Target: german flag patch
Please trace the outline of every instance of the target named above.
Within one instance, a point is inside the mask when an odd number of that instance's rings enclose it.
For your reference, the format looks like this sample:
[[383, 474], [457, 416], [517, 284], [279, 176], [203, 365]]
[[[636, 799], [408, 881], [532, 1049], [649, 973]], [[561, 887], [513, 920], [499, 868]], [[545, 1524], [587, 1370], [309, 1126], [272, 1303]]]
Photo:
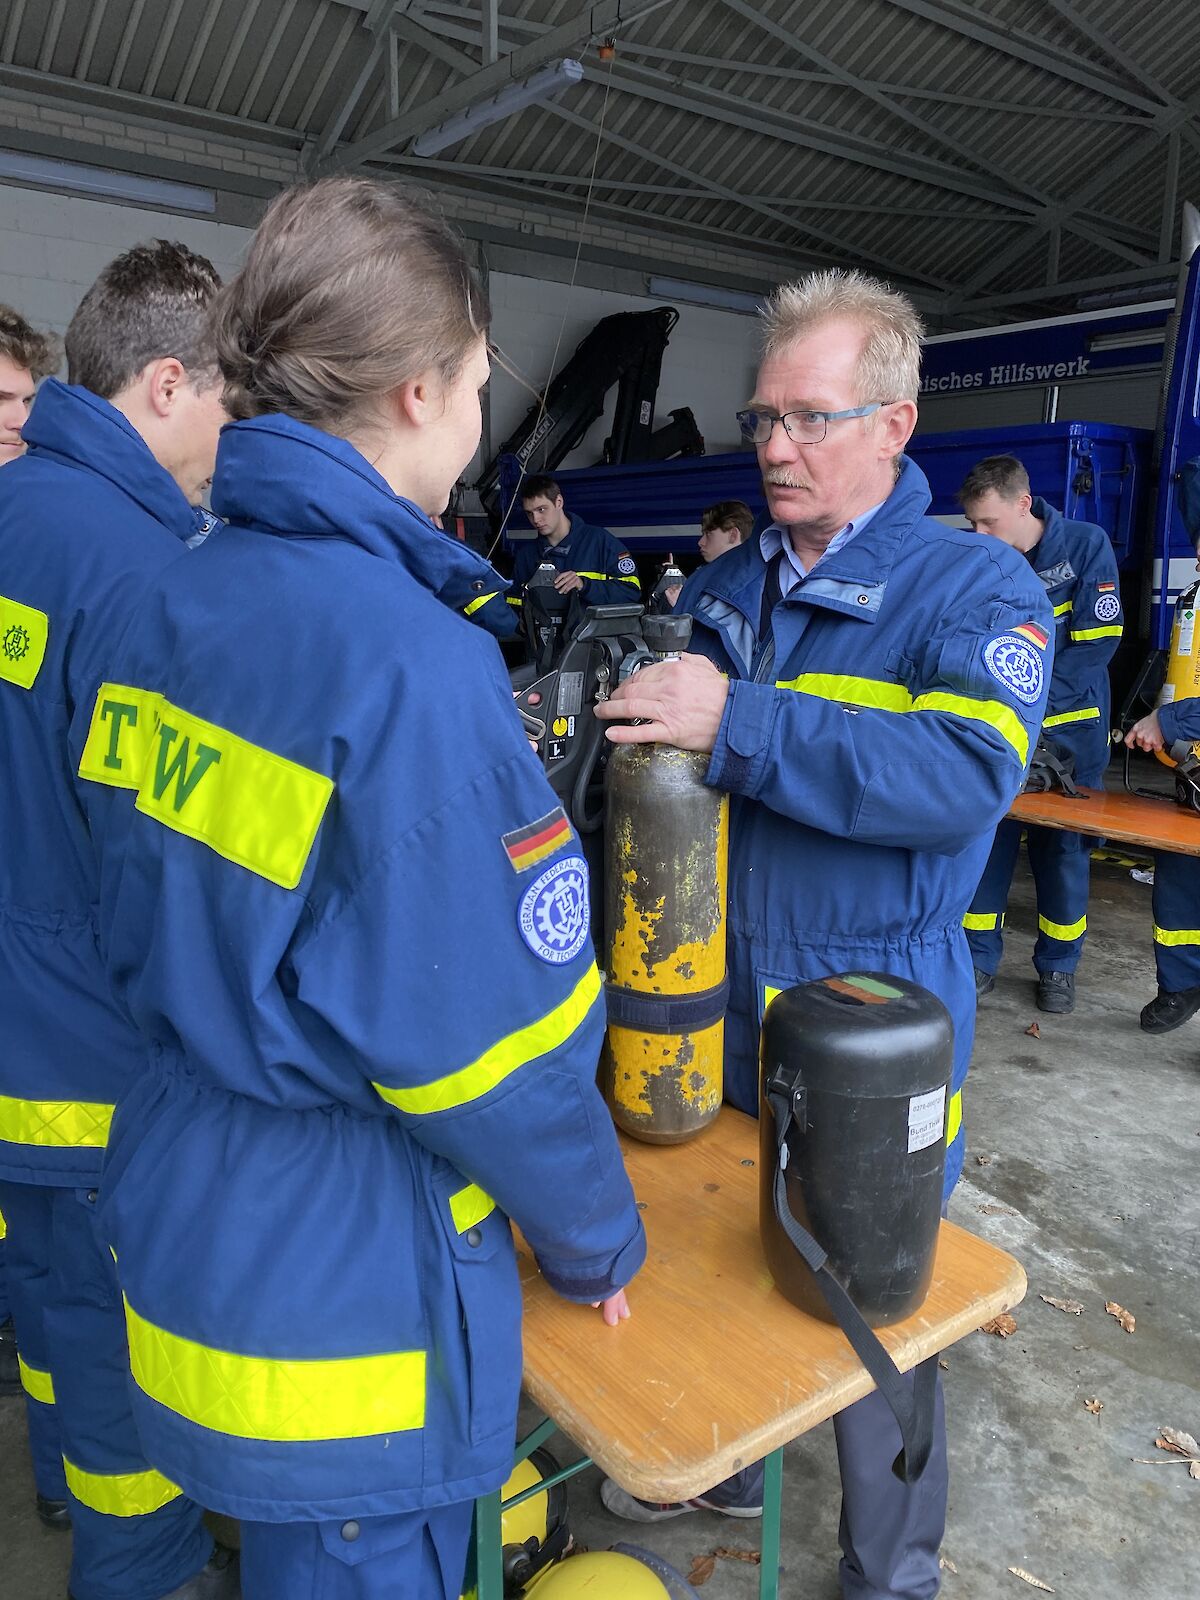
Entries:
[[1098, 584], [1098, 593], [1111, 592], [1115, 590], [1116, 586], [1114, 582], [1106, 582]]
[[1012, 631], [1017, 634], [1032, 642], [1040, 649], [1044, 649], [1048, 641], [1048, 633], [1031, 620], [1015, 626]]
[[519, 873], [535, 865], [568, 843], [573, 838], [573, 831], [562, 807], [558, 808], [523, 828], [501, 835], [501, 841], [514, 870]]

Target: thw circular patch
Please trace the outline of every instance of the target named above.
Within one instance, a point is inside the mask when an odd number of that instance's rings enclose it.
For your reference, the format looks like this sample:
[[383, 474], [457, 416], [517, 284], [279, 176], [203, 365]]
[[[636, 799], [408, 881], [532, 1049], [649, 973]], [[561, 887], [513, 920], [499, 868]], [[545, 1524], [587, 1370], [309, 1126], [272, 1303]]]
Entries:
[[636, 571], [636, 566], [632, 557], [626, 554], [621, 556], [617, 563], [617, 569], [620, 574], [627, 576], [634, 575]]
[[1118, 616], [1120, 609], [1120, 602], [1114, 594], [1104, 594], [1097, 598], [1094, 608], [1094, 613], [1097, 619], [1103, 622], [1110, 622]]
[[518, 922], [521, 934], [531, 951], [542, 960], [551, 964], [565, 964], [578, 955], [586, 942], [589, 931], [589, 895], [587, 865], [582, 857], [574, 855], [557, 862], [532, 882], [522, 896], [518, 910]]
[[1007, 633], [994, 638], [984, 647], [983, 660], [989, 673], [1025, 704], [1033, 704], [1042, 692], [1044, 672], [1041, 656], [1030, 644], [1015, 634]]

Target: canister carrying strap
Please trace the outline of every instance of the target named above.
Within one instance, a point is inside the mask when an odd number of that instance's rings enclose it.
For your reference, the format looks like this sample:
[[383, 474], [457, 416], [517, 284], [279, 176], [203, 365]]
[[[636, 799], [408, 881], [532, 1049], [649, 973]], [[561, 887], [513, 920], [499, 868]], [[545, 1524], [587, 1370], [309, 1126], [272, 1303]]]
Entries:
[[648, 1033], [677, 1034], [697, 1032], [714, 1024], [725, 1016], [730, 982], [726, 978], [716, 986], [695, 995], [670, 995], [642, 993], [611, 983], [605, 985], [608, 1020], [616, 1025]]
[[815, 1239], [795, 1219], [788, 1204], [786, 1192], [786, 1140], [793, 1122], [792, 1097], [768, 1092], [768, 1101], [774, 1118], [779, 1156], [774, 1177], [773, 1196], [776, 1216], [786, 1236], [814, 1274], [818, 1286], [837, 1323], [893, 1413], [901, 1433], [902, 1447], [893, 1464], [893, 1473], [907, 1485], [916, 1482], [925, 1470], [932, 1448], [936, 1392], [937, 1356], [930, 1357], [916, 1366], [911, 1391], [890, 1356], [827, 1265], [827, 1254]]

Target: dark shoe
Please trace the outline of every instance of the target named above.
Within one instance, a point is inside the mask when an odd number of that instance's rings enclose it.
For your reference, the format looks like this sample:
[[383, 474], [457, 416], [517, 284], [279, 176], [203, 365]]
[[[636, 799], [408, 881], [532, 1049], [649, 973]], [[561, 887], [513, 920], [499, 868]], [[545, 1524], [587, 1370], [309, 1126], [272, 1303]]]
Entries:
[[11, 1317], [0, 1324], [0, 1397], [17, 1395], [22, 1392], [17, 1355], [14, 1326]]
[[1074, 974], [1066, 972], [1053, 971], [1040, 974], [1037, 990], [1037, 1008], [1045, 1013], [1066, 1014], [1072, 1012], [1075, 1007]]
[[[184, 1584], [169, 1592], [162, 1600], [240, 1600], [239, 1556], [237, 1552], [218, 1545], [205, 1568]], [[75, 1600], [69, 1592], [66, 1600]]]
[[977, 1000], [992, 992], [995, 987], [995, 976], [975, 966], [974, 972], [976, 996]]
[[36, 1509], [38, 1517], [45, 1527], [56, 1531], [67, 1531], [72, 1527], [68, 1501], [47, 1499], [39, 1493], [36, 1497]]
[[1156, 997], [1142, 1009], [1140, 1016], [1140, 1026], [1144, 1032], [1157, 1034], [1166, 1033], [1182, 1025], [1200, 1010], [1200, 985], [1173, 992], [1160, 988]]

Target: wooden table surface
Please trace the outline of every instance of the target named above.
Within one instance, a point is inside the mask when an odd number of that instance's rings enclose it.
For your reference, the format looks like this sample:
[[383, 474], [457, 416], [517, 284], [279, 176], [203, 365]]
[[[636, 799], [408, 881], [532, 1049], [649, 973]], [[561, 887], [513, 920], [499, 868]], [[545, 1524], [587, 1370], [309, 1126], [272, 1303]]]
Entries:
[[1008, 816], [1021, 822], [1095, 835], [1114, 841], [1191, 855], [1200, 855], [1200, 816], [1169, 798], [1154, 798], [1129, 794], [1125, 791], [1082, 790], [1084, 798], [1074, 799], [1058, 792], [1023, 793], [1014, 801]]
[[[758, 1139], [755, 1121], [727, 1106], [712, 1126], [688, 1145], [658, 1147], [621, 1140], [650, 1241], [647, 1263], [629, 1289], [632, 1317], [615, 1330], [604, 1326], [598, 1312], [562, 1301], [542, 1280], [523, 1241], [518, 1240], [525, 1304], [525, 1390], [626, 1491], [650, 1500], [690, 1498], [803, 1433], [869, 1392], [873, 1385], [840, 1331], [795, 1309], [775, 1290], [761, 1251], [758, 1234]], [[932, 1289], [919, 1313], [880, 1334], [902, 1370], [939, 1351], [1021, 1300], [1027, 1283], [1021, 1266], [1005, 1252], [949, 1223], [942, 1223]]]

